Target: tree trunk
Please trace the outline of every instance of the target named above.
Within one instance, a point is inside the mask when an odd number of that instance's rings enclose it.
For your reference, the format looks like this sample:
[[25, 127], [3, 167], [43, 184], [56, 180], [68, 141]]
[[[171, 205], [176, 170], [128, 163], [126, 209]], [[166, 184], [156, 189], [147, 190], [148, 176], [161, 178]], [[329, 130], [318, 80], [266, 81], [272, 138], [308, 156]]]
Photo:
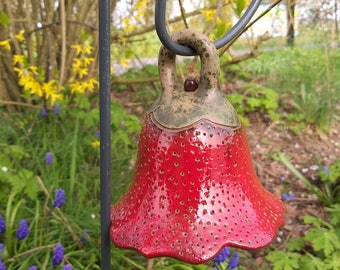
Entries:
[[[20, 102], [21, 100], [21, 96], [20, 89], [17, 83], [17, 77], [13, 69], [12, 64], [12, 51], [8, 51], [5, 47], [0, 47], [0, 100], [5, 101], [12, 101], [14, 100]], [[2, 24], [0, 24], [0, 40], [7, 40], [9, 37]], [[10, 104], [6, 105], [7, 109], [12, 112], [16, 110], [15, 106]]]
[[287, 46], [294, 46], [294, 41], [295, 31], [294, 27], [295, 21], [294, 12], [295, 14], [295, 0], [287, 0]]
[[338, 0], [334, 1], [334, 6], [335, 22], [335, 27], [336, 35], [338, 38], [339, 33], [339, 29], [338, 18], [339, 20], [338, 15], [338, 1], [336, 1]]

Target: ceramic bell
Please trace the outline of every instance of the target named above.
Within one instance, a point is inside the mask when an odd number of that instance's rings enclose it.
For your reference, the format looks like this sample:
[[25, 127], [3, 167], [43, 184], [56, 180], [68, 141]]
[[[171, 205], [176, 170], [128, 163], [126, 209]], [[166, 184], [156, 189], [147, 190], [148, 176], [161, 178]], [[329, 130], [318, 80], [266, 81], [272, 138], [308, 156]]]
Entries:
[[201, 68], [197, 86], [186, 90], [183, 83], [176, 77], [175, 62], [176, 55], [162, 46], [159, 55], [159, 71], [163, 92], [146, 116], [140, 136], [135, 172], [131, 185], [126, 193], [111, 210], [111, 220], [110, 235], [113, 242], [118, 247], [135, 249], [146, 257], [167, 256], [194, 264], [204, 263], [215, 257], [223, 247], [228, 246], [246, 249], [258, 249], [266, 246], [272, 242], [280, 226], [284, 224], [284, 204], [275, 196], [263, 188], [253, 168], [246, 136], [236, 112], [226, 98], [221, 95], [219, 81], [219, 59], [214, 44], [204, 35], [194, 31], [187, 30], [176, 33], [173, 38], [176, 42], [194, 48], [200, 56]]

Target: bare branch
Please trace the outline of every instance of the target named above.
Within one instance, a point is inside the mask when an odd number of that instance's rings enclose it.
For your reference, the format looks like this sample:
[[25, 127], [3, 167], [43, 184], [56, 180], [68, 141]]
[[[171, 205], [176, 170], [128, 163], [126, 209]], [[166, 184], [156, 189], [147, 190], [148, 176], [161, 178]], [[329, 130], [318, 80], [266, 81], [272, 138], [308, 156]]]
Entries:
[[189, 27], [186, 19], [185, 13], [185, 9], [184, 8], [181, 0], [178, 0], [180, 8], [181, 14], [182, 19], [186, 29], [190, 28]]
[[283, 0], [276, 0], [264, 11], [257, 17], [246, 26], [238, 35], [223, 48], [221, 50], [219, 54], [221, 56], [232, 46], [239, 37], [251, 27], [260, 19], [264, 16], [278, 4]]
[[63, 83], [65, 72], [66, 52], [66, 23], [65, 4], [65, 0], [60, 0], [60, 8], [61, 28], [61, 54], [60, 69], [59, 74], [58, 89], [58, 93]]

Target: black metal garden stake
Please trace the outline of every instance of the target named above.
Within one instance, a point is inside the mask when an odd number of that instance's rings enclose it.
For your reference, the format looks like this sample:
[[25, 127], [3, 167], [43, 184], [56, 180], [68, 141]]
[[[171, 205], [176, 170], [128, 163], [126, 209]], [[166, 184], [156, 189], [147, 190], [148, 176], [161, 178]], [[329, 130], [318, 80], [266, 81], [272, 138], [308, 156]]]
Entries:
[[111, 260], [110, 255], [110, 240], [109, 236], [110, 218], [110, 183], [111, 179], [110, 164], [111, 159], [110, 126], [110, 65], [111, 67], [110, 58], [110, 0], [99, 0], [99, 67], [100, 99], [100, 197], [101, 230], [101, 270], [110, 270], [110, 264]]

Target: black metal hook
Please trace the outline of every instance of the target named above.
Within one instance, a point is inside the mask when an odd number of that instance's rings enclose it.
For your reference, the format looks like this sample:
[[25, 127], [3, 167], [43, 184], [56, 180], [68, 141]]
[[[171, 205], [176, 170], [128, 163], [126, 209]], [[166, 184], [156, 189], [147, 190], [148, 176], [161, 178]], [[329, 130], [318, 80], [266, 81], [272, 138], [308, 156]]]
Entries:
[[[165, 18], [166, 10], [166, 0], [156, 0], [155, 11], [155, 25], [158, 36], [161, 41], [165, 47], [176, 54], [184, 56], [193, 56], [198, 54], [190, 47], [181, 45], [173, 41], [169, 35], [166, 28]], [[253, 16], [258, 8], [262, 0], [253, 0], [241, 18], [232, 28], [232, 29], [223, 36], [214, 42], [217, 49], [221, 48], [229, 42], [240, 33], [245, 26], [246, 26]]]

